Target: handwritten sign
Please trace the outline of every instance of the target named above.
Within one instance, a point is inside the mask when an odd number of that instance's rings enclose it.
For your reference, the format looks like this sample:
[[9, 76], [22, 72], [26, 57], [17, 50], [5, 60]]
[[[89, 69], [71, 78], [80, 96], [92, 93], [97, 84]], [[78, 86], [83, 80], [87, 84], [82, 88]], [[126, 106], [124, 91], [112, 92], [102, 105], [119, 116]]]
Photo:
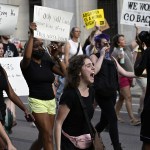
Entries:
[[105, 24], [104, 13], [103, 9], [95, 9], [97, 10], [93, 10], [86, 12], [85, 11], [82, 15], [85, 25], [87, 29], [93, 28], [95, 26], [95, 22], [101, 26], [104, 26]]
[[133, 0], [124, 0], [122, 12], [121, 18], [121, 22], [120, 22], [121, 24], [132, 25], [136, 24], [138, 26], [145, 27], [149, 27], [150, 25], [150, 2], [139, 1]]
[[105, 25], [104, 26], [100, 26], [100, 30], [103, 31], [109, 29], [110, 27], [106, 19], [105, 20]]
[[5, 5], [1, 4], [0, 5], [0, 35], [12, 35], [14, 32], [17, 25], [18, 16], [19, 8], [18, 6]]
[[37, 25], [37, 29], [38, 30], [34, 31], [34, 35], [36, 38], [40, 38], [53, 41], [67, 41], [69, 39], [70, 25], [71, 20], [73, 15], [73, 13], [63, 11], [55, 9], [39, 6], [34, 6], [34, 21]]
[[[9, 81], [12, 87], [18, 96], [24, 96], [29, 95], [28, 87], [24, 78], [21, 71], [20, 66], [20, 62], [22, 58], [23, 57], [11, 57], [9, 58], [0, 58], [0, 63], [5, 70], [8, 76]], [[6, 96], [6, 93], [3, 95]]]

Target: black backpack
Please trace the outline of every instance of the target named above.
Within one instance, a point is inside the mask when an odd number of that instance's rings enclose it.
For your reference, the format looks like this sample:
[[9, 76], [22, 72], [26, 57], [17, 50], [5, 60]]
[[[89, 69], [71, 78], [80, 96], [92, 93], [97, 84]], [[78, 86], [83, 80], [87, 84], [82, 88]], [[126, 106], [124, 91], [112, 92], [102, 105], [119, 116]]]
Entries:
[[[118, 90], [119, 92], [119, 90], [118, 73], [114, 61], [105, 59], [104, 58], [100, 71], [95, 75], [94, 80], [94, 86], [95, 92], [99, 94], [99, 95], [106, 96], [111, 96]], [[99, 58], [100, 57], [100, 53], [96, 53], [95, 55]]]

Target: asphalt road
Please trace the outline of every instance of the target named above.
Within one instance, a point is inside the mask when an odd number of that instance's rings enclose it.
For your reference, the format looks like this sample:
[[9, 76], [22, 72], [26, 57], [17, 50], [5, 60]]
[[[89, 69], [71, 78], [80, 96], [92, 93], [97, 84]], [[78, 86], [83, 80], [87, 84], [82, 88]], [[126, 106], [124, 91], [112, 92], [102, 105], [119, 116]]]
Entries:
[[[26, 122], [23, 112], [17, 107], [16, 106], [17, 116], [17, 127], [16, 125], [13, 129], [13, 133], [9, 135], [12, 141], [17, 148], [17, 150], [29, 150], [30, 147], [32, 143], [37, 137], [38, 133], [37, 134], [37, 129], [31, 126], [31, 123]], [[118, 123], [119, 133], [120, 141], [124, 150], [141, 150], [141, 147], [142, 143], [139, 138], [140, 130], [140, 126], [131, 126], [130, 124], [128, 115], [126, 111], [125, 107], [123, 107], [121, 113], [122, 118], [126, 121], [123, 123]], [[138, 117], [137, 112], [139, 100], [140, 91], [139, 88], [135, 88], [132, 92], [133, 96], [133, 106], [134, 114]], [[102, 134], [102, 138], [107, 150], [113, 150], [108, 132], [105, 132], [105, 130]], [[95, 112], [93, 120], [93, 124], [96, 124], [100, 117], [100, 109], [97, 107]], [[27, 106], [27, 102], [26, 97], [21, 97], [25, 105], [26, 104]]]

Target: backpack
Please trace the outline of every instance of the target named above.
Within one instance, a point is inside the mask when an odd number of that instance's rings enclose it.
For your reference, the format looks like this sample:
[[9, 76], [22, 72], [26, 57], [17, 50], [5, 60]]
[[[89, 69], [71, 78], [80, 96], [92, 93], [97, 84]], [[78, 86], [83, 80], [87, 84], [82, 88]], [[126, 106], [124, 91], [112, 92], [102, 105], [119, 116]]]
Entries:
[[[115, 63], [111, 60], [104, 59], [100, 70], [95, 76], [94, 79], [94, 86], [95, 92], [99, 94], [99, 95], [106, 96], [111, 96], [118, 90], [119, 92], [119, 89], [118, 74]], [[100, 57], [100, 53], [96, 53], [95, 55], [99, 58]]]

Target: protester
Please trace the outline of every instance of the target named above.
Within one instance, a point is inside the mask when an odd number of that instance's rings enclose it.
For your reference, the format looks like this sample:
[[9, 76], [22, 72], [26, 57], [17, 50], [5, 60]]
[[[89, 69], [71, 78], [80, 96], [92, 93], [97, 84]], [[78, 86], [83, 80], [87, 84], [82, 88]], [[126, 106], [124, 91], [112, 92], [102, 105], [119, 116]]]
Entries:
[[137, 58], [135, 62], [134, 68], [135, 74], [140, 77], [146, 68], [147, 76], [147, 85], [146, 92], [144, 100], [144, 106], [143, 110], [141, 114], [141, 127], [140, 138], [143, 143], [142, 150], [149, 150], [150, 148], [150, 132], [149, 128], [150, 124], [149, 120], [150, 112], [150, 78], [150, 44], [150, 33], [147, 31], [141, 31], [137, 36], [137, 38], [139, 42], [141, 49], [142, 52], [137, 54]]
[[[1, 80], [0, 89], [0, 111], [2, 115], [2, 117], [1, 122], [4, 127], [5, 125], [5, 121], [6, 109], [6, 105], [4, 101], [5, 100], [3, 94], [4, 90], [5, 91], [9, 99], [15, 104], [23, 111], [24, 111], [26, 119], [28, 120], [26, 121], [34, 121], [34, 118], [29, 112], [25, 106], [22, 102], [21, 100], [16, 94], [12, 88], [9, 82], [8, 77], [3, 67], [0, 64], [0, 82]], [[4, 51], [3, 49], [3, 45], [4, 44], [0, 43], [0, 50], [3, 51]]]
[[[146, 78], [144, 77], [140, 77], [136, 78], [136, 84], [140, 87], [142, 92], [141, 91], [139, 103], [138, 113], [140, 116], [143, 109], [144, 99], [146, 91]], [[140, 28], [136, 26], [136, 25], [135, 23], [136, 35], [135, 40], [138, 45], [136, 47], [133, 52], [133, 59], [135, 64], [135, 61], [138, 55], [139, 58], [142, 54], [142, 50], [140, 49], [143, 49], [141, 43], [138, 39], [138, 35], [140, 32]], [[146, 73], [145, 69], [143, 73]]]
[[[140, 120], [136, 118], [134, 114], [133, 115], [132, 102], [131, 87], [133, 82], [133, 78], [127, 77], [125, 77], [121, 75], [119, 77], [120, 93], [119, 98], [116, 104], [116, 109], [117, 117], [119, 121], [123, 122], [123, 120], [119, 115], [120, 111], [124, 101], [125, 101], [125, 105], [129, 116], [130, 118], [130, 124], [134, 126], [138, 125], [140, 124]], [[127, 46], [126, 43], [124, 35], [120, 34], [114, 35], [112, 43], [114, 47], [113, 51], [111, 55], [115, 57], [120, 65], [127, 71], [133, 72], [133, 63], [132, 47]], [[122, 61], [123, 59], [124, 61], [124, 62]]]
[[[144, 77], [140, 77], [136, 78], [136, 85], [140, 87], [141, 88], [141, 92], [139, 102], [139, 106], [137, 111], [139, 115], [140, 115], [143, 109], [144, 99], [146, 91], [146, 78]], [[140, 55], [140, 54], [137, 53], [140, 53], [142, 52], [141, 49], [140, 50], [138, 45], [137, 47], [133, 52], [133, 56], [134, 60], [136, 60], [137, 54], [138, 54], [138, 58]], [[146, 73], [145, 70], [144, 73]]]
[[4, 57], [18, 57], [19, 55], [19, 54], [15, 45], [8, 40], [10, 40], [10, 36], [8, 35], [2, 35], [1, 38], [4, 48]]
[[[10, 36], [8, 35], [2, 35], [1, 38], [3, 44], [4, 50], [4, 57], [18, 57], [19, 55], [18, 51], [16, 47], [13, 43], [10, 42]], [[7, 107], [8, 108], [10, 109], [13, 115], [13, 126], [17, 125], [16, 116], [16, 111], [15, 106], [13, 102], [7, 98], [5, 100]], [[11, 132], [11, 128], [10, 131], [8, 132]]]
[[16, 150], [16, 149], [13, 145], [6, 132], [5, 131], [5, 130], [1, 122], [2, 120], [2, 116], [0, 111], [0, 148], [1, 150], [6, 149], [5, 144], [6, 142], [7, 150]]
[[[79, 96], [77, 94], [75, 89], [78, 89], [81, 94], [81, 95], [86, 106], [87, 113], [89, 117], [90, 121], [92, 118], [94, 113], [94, 109], [93, 105], [94, 101], [94, 93], [93, 89], [90, 85], [94, 82], [94, 67], [91, 61], [88, 56], [84, 55], [79, 55], [70, 59], [69, 65], [68, 68], [68, 75], [66, 78], [66, 83], [65, 88], [60, 100], [60, 104], [58, 109], [58, 113], [56, 119], [55, 128], [55, 132], [56, 150], [61, 150], [59, 149], [66, 150], [75, 150], [79, 149], [77, 148], [73, 145], [73, 143], [63, 134], [66, 133], [71, 136], [77, 136], [75, 137], [85, 134], [90, 134], [89, 130], [87, 122], [86, 122], [80, 102]], [[92, 150], [92, 146], [86, 149], [88, 150]]]
[[52, 44], [51, 48], [51, 52], [50, 50], [51, 56], [57, 61], [58, 65], [55, 64], [51, 61], [42, 60], [43, 54], [44, 56], [45, 51], [43, 47], [43, 42], [39, 39], [33, 37], [34, 31], [35, 29], [36, 31], [36, 25], [35, 23], [31, 23], [29, 28], [30, 30], [30, 35], [24, 51], [24, 55], [22, 60], [20, 64], [23, 75], [28, 85], [29, 89], [29, 97], [28, 97], [30, 109], [32, 110], [32, 113], [35, 118], [35, 124], [39, 132], [38, 137], [38, 138], [32, 145], [30, 149], [31, 150], [39, 150], [42, 148], [45, 150], [53, 150], [53, 128], [56, 111], [56, 104], [54, 94], [52, 87], [52, 83], [54, 82], [54, 74], [52, 73], [58, 74], [63, 76], [66, 72], [66, 68], [64, 63], [57, 57], [57, 49]]
[[69, 62], [69, 59], [73, 56], [83, 54], [82, 49], [82, 47], [79, 41], [80, 34], [81, 32], [79, 28], [80, 27], [73, 27], [70, 33], [70, 37], [71, 39], [65, 44], [64, 53], [64, 57], [66, 65], [68, 66]]
[[2, 42], [0, 40], [0, 58], [3, 58], [4, 56], [4, 51]]
[[100, 31], [100, 26], [96, 24], [95, 27], [95, 28], [90, 34], [87, 39], [86, 39], [82, 49], [84, 54], [87, 54], [85, 55], [89, 56], [93, 53], [94, 53], [98, 52], [96, 51], [94, 38], [98, 35], [102, 33], [101, 29]]
[[95, 98], [98, 105], [100, 106], [101, 110], [101, 115], [100, 120], [95, 127], [99, 134], [100, 133], [108, 126], [111, 140], [114, 150], [122, 150], [121, 145], [119, 142], [118, 128], [117, 121], [117, 117], [115, 111], [114, 106], [116, 102], [117, 90], [119, 90], [118, 75], [118, 73], [128, 77], [135, 77], [134, 73], [132, 72], [128, 72], [123, 69], [114, 58], [115, 62], [111, 59], [109, 52], [110, 48], [109, 42], [110, 40], [109, 36], [103, 33], [95, 37], [95, 48], [96, 46], [98, 52], [96, 54], [92, 54], [90, 57], [95, 67], [94, 87], [95, 89]]
[[[79, 27], [73, 27], [70, 32], [70, 40], [68, 40], [68, 41], [64, 46], [64, 51], [63, 53], [64, 61], [67, 67], [69, 64], [69, 59], [74, 56], [78, 55], [83, 54], [82, 49], [82, 47], [79, 40], [80, 35], [81, 31], [80, 31]], [[65, 78], [59, 77], [60, 85], [56, 93], [56, 97], [59, 103], [60, 94], [61, 96], [64, 86], [64, 84]]]
[[21, 56], [22, 56], [23, 51], [23, 47], [21, 42], [18, 38], [14, 37], [10, 39], [10, 42], [14, 44], [16, 47], [20, 57]]

